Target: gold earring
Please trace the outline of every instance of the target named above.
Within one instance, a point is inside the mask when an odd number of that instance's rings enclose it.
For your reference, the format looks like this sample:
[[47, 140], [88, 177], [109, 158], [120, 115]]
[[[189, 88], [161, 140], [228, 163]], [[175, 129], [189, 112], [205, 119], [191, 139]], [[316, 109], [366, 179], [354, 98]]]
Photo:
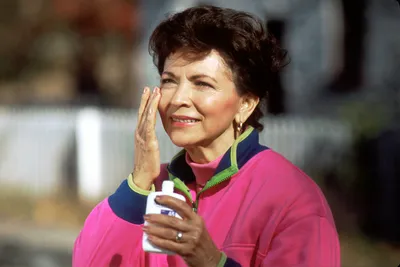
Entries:
[[237, 127], [237, 132], [240, 134], [242, 130], [243, 124], [243, 122], [240, 122]]

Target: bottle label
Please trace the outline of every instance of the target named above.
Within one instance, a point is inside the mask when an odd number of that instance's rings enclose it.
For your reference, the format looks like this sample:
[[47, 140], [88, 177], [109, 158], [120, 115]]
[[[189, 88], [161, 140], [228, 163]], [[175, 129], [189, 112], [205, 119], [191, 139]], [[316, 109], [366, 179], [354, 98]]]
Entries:
[[161, 213], [160, 211], [161, 214], [175, 217], [176, 216], [176, 212], [173, 210], [167, 210], [161, 209]]

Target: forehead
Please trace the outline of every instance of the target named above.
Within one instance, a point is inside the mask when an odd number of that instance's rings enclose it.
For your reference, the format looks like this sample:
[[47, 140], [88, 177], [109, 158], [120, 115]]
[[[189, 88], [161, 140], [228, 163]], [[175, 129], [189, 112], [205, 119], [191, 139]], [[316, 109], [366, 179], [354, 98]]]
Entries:
[[203, 55], [190, 54], [182, 52], [173, 53], [166, 59], [164, 67], [164, 71], [171, 71], [169, 72], [179, 71], [183, 69], [188, 72], [193, 72], [200, 73], [212, 76], [222, 75], [228, 77], [226, 78], [231, 78], [232, 74], [230, 69], [227, 65], [224, 60], [217, 51], [213, 50], [209, 54]]

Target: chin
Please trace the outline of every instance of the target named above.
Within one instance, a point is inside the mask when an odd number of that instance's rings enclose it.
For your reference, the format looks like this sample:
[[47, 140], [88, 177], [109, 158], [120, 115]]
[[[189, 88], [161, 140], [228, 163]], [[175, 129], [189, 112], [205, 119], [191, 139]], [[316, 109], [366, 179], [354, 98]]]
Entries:
[[198, 135], [196, 137], [189, 134], [179, 133], [173, 132], [168, 134], [173, 144], [179, 147], [183, 147], [182, 148], [193, 146], [200, 142]]

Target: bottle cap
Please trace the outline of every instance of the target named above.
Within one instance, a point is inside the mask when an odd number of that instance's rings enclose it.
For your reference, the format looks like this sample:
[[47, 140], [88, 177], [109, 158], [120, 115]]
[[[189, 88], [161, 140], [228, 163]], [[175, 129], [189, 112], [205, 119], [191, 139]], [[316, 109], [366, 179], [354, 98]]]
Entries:
[[162, 187], [162, 192], [167, 194], [171, 194], [174, 193], [174, 182], [169, 180], [165, 180], [164, 182], [163, 180]]

